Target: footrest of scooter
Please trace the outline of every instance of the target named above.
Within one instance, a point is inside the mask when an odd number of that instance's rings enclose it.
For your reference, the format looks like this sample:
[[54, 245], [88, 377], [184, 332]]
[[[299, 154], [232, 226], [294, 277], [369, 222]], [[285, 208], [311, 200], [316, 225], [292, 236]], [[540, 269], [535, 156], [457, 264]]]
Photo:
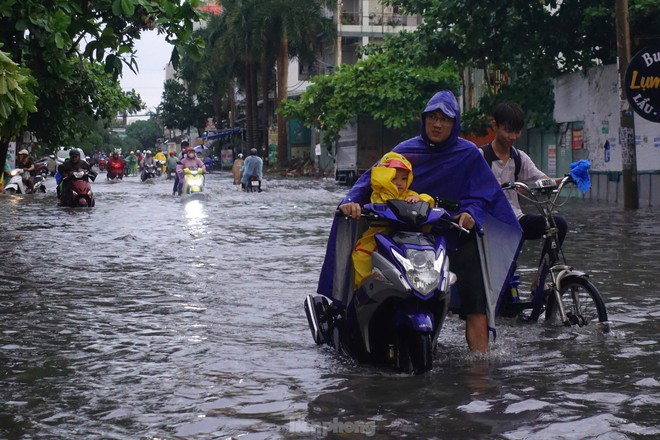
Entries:
[[308, 295], [304, 302], [304, 307], [311, 333], [315, 343], [320, 345], [327, 341], [321, 327], [320, 318], [330, 304], [327, 298], [321, 295], [316, 296]]

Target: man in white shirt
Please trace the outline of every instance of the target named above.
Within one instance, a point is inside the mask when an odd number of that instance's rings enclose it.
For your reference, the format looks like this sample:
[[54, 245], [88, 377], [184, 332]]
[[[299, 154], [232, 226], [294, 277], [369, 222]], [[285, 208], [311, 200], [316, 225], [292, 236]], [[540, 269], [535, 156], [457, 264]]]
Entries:
[[[480, 147], [496, 178], [500, 184], [508, 182], [522, 182], [529, 185], [540, 179], [549, 178], [537, 168], [529, 156], [524, 152], [517, 149], [513, 146], [520, 136], [524, 123], [524, 112], [518, 104], [511, 102], [502, 102], [497, 105], [493, 112], [492, 128], [496, 137], [488, 144]], [[528, 241], [542, 238], [546, 230], [546, 220], [541, 214], [524, 214], [521, 210], [516, 190], [504, 191], [523, 230], [523, 238]], [[553, 215], [558, 231], [558, 239], [560, 246], [567, 234], [568, 226], [563, 216]], [[546, 240], [542, 256], [549, 250], [550, 243]]]

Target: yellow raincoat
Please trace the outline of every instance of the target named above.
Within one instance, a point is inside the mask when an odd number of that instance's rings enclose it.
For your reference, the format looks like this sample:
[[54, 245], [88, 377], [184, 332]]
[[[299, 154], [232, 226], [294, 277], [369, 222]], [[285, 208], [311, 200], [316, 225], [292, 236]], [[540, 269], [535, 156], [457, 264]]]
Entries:
[[[390, 152], [382, 157], [378, 165], [371, 169], [371, 181], [372, 191], [370, 199], [372, 203], [384, 203], [390, 199], [404, 200], [411, 196], [417, 196], [421, 200], [434, 206], [434, 199], [426, 194], [419, 194], [408, 189], [413, 181], [412, 167], [409, 161], [401, 154]], [[354, 289], [358, 288], [366, 278], [370, 277], [372, 266], [371, 253], [376, 250], [375, 233], [388, 234], [389, 228], [385, 226], [370, 226], [356, 243], [352, 255], [354, 271]], [[392, 181], [396, 174], [396, 167], [409, 170], [406, 188], [401, 194]]]
[[162, 171], [163, 172], [167, 171], [166, 170], [166, 165], [167, 159], [163, 152], [162, 151], [158, 151], [154, 156], [154, 160], [159, 161], [161, 161]]

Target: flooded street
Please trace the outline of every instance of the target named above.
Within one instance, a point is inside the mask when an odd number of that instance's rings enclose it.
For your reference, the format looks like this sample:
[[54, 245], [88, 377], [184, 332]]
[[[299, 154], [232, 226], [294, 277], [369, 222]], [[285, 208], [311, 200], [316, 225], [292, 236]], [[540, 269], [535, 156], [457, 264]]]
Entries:
[[[207, 175], [207, 200], [185, 203], [172, 195], [172, 180], [143, 183], [135, 176], [110, 185], [102, 173], [93, 186], [97, 201], [93, 209], [58, 208], [51, 178], [48, 194], [21, 197], [0, 195], [0, 251], [2, 255], [0, 297], [0, 439], [228, 439], [386, 438], [435, 439], [462, 438], [541, 439], [648, 439], [660, 437], [660, 298], [657, 274], [660, 260], [660, 228], [654, 211], [623, 212], [623, 208], [575, 199], [561, 210], [571, 226], [564, 247], [570, 264], [589, 273], [605, 299], [612, 327], [608, 334], [598, 328], [566, 329], [501, 319], [491, 353], [483, 360], [467, 354], [462, 321], [451, 315], [442, 333], [431, 373], [411, 377], [357, 364], [313, 343], [303, 309], [304, 296], [315, 291], [334, 209], [347, 190], [331, 180], [266, 180], [263, 193], [244, 194], [233, 186], [228, 172]], [[526, 245], [520, 268], [529, 272], [538, 248], [536, 243]]]

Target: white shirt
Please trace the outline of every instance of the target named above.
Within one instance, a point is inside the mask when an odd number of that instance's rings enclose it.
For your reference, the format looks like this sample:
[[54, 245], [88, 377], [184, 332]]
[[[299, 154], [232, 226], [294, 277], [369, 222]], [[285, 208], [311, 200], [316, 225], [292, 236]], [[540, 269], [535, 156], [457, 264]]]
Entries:
[[[545, 177], [545, 174], [537, 168], [529, 156], [523, 151], [516, 149], [521, 159], [521, 168], [518, 177], [518, 181], [529, 185], [533, 183], [537, 180]], [[500, 160], [496, 160], [492, 162], [491, 167], [493, 173], [500, 184], [515, 181], [515, 163], [514, 159], [510, 157], [505, 164]], [[518, 220], [524, 215], [520, 207], [516, 190], [506, 190], [504, 192]]]

